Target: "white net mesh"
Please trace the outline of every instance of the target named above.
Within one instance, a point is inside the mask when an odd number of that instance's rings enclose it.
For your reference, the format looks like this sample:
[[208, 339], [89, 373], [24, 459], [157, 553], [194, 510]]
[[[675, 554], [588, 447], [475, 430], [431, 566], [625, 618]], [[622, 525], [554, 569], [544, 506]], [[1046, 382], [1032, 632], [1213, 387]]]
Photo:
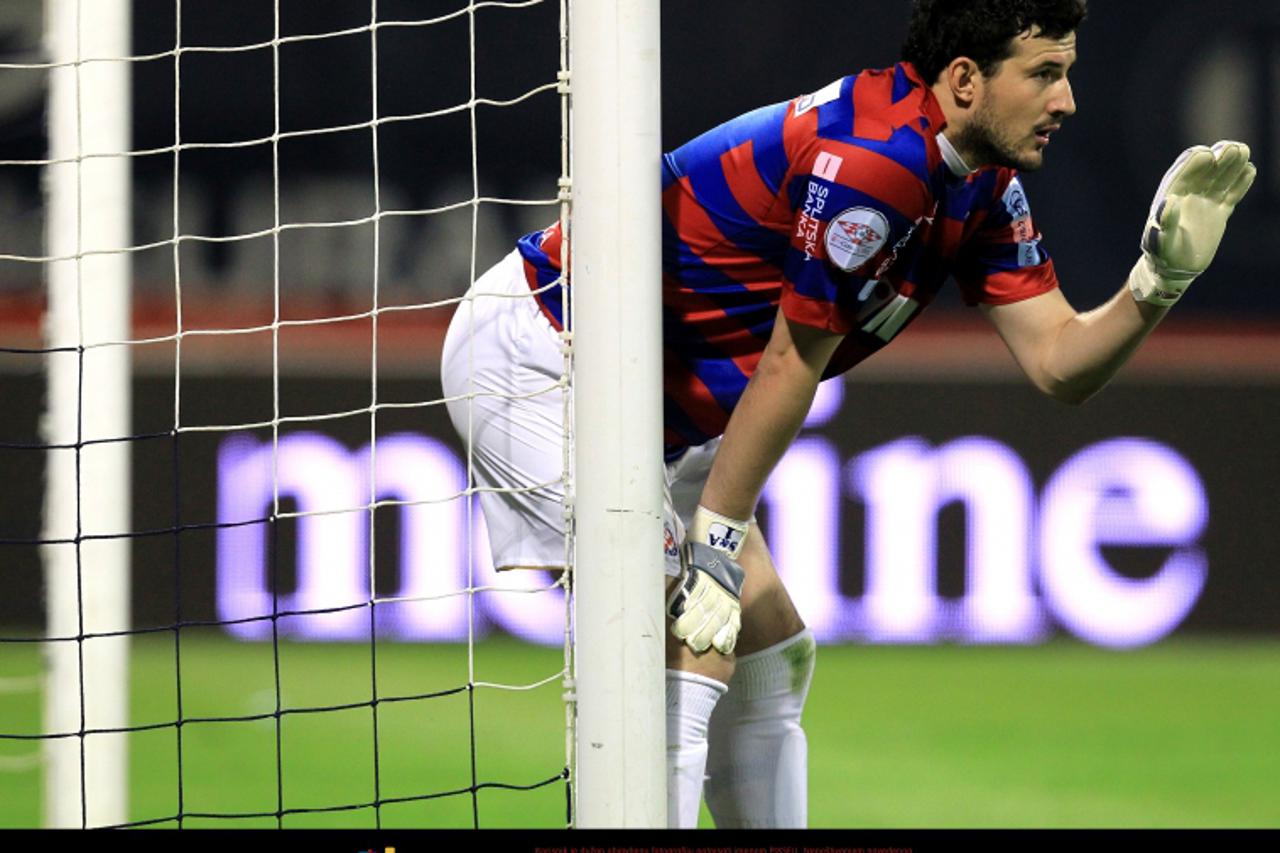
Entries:
[[[31, 774], [64, 758], [75, 781], [50, 787], [68, 825], [395, 826], [564, 825], [568, 760], [559, 685], [569, 671], [567, 591], [543, 572], [500, 577], [492, 569], [469, 461], [449, 428], [435, 374], [443, 327], [471, 281], [521, 234], [559, 217], [565, 160], [564, 7], [554, 0], [315, 3], [256, 0], [217, 4], [136, 0], [128, 55], [97, 53], [78, 30], [70, 59], [48, 54], [31, 41], [0, 59], [0, 95], [65, 71], [75, 96], [68, 154], [38, 124], [0, 140], [0, 183], [15, 190], [0, 244], [0, 292], [11, 319], [0, 328], [0, 371], [32, 404], [7, 418], [0, 449], [26, 479], [0, 535], [14, 595], [0, 618], [0, 782], [0, 825], [32, 825], [40, 820]], [[71, 206], [81, 224], [103, 213], [85, 183], [97, 163], [127, 166], [131, 191], [108, 216], [127, 217], [132, 234], [104, 244], [84, 237], [39, 244], [40, 176], [73, 173]], [[85, 142], [96, 69], [132, 77], [131, 142], [115, 150], [98, 150]], [[83, 590], [105, 542], [126, 547], [133, 606], [85, 618]], [[105, 427], [85, 401], [110, 352], [121, 352], [134, 402], [127, 429]], [[94, 324], [98, 257], [126, 264], [128, 333], [102, 336]], [[100, 525], [82, 491], [100, 448], [123, 450], [131, 476], [105, 477], [129, 520]], [[95, 811], [97, 744], [122, 743], [132, 769], [123, 813]], [[60, 265], [72, 272], [70, 321], [40, 337], [41, 280]], [[95, 651], [128, 641], [129, 675], [113, 692], [93, 686]], [[65, 619], [41, 614], [41, 548], [54, 586], [61, 576], [71, 593], [49, 596], [73, 608]], [[65, 659], [63, 674], [46, 681], [46, 703], [67, 713], [40, 721], [40, 651]], [[71, 497], [39, 519], [41, 471]], [[43, 372], [53, 407], [70, 403], [66, 430], [53, 412], [38, 426]], [[31, 25], [34, 1], [0, 12], [0, 24]], [[87, 0], [60, 0], [81, 27]], [[551, 644], [550, 652], [488, 635]]]

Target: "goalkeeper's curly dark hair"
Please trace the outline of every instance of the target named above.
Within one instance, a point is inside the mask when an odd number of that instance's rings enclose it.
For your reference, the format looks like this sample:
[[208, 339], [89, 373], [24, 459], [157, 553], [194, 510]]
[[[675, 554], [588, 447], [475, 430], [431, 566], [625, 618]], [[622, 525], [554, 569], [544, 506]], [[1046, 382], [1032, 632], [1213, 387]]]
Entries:
[[1013, 38], [1030, 30], [1036, 35], [1056, 39], [1075, 31], [1086, 16], [1086, 0], [914, 0], [907, 37], [901, 52], [903, 59], [911, 63], [926, 82], [933, 83], [954, 58], [965, 55], [977, 62], [984, 75], [990, 76], [998, 72], [1000, 63], [1013, 54]]

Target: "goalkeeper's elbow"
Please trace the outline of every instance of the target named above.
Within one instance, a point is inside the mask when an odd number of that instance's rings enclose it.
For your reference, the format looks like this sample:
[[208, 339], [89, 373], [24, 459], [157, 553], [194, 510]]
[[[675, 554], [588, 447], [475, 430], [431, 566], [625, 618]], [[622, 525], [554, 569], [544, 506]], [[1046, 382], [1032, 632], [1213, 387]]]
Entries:
[[1110, 377], [1096, 381], [1091, 377], [1064, 378], [1047, 372], [1034, 379], [1034, 383], [1041, 392], [1058, 402], [1071, 406], [1081, 406], [1104, 388]]
[[1101, 385], [1095, 388], [1083, 389], [1062, 389], [1052, 395], [1055, 400], [1070, 406], [1076, 407], [1081, 406], [1096, 395], [1104, 386]]

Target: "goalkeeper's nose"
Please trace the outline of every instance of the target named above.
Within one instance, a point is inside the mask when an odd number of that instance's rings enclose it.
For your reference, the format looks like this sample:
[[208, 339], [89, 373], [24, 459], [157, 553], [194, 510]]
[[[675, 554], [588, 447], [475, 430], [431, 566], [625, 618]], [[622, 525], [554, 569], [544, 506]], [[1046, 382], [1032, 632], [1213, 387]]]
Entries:
[[1058, 119], [1067, 117], [1075, 114], [1077, 109], [1072, 87], [1067, 78], [1063, 77], [1056, 85], [1056, 90], [1047, 107], [1052, 116]]

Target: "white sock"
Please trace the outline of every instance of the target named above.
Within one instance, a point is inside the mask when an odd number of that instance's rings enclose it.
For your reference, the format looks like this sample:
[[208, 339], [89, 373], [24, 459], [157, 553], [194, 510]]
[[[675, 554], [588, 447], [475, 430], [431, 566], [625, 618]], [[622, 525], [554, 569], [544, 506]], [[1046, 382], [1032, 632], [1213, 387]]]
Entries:
[[668, 828], [696, 828], [705, 778], [708, 752], [708, 723], [718, 700], [725, 694], [727, 687], [722, 682], [692, 673], [670, 669], [666, 670], [667, 726]]
[[739, 657], [726, 697], [717, 704], [710, 723], [706, 801], [718, 828], [804, 828], [807, 824], [807, 741], [799, 722], [813, 672], [816, 646], [808, 629], [763, 651]]

